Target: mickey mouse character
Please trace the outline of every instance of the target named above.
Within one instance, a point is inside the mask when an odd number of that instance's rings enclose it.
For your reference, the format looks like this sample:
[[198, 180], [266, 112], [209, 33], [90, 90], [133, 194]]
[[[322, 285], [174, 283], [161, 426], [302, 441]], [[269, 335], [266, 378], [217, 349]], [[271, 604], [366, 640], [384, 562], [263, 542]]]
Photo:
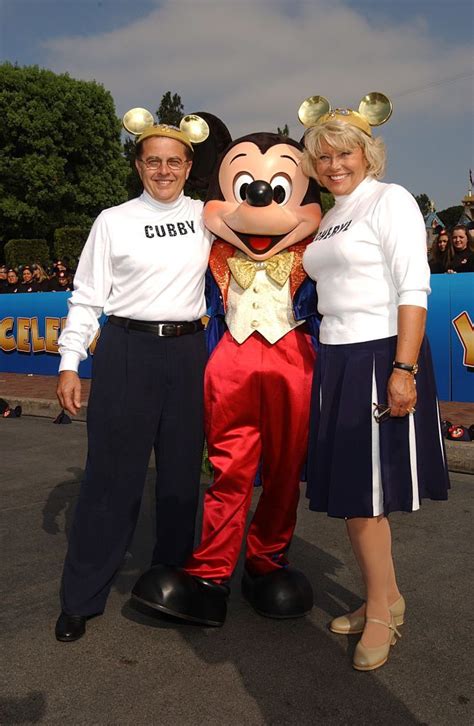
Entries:
[[310, 392], [318, 325], [315, 288], [302, 269], [302, 256], [321, 220], [319, 188], [301, 172], [302, 145], [286, 136], [270, 133], [254, 133], [236, 140], [228, 147], [212, 177], [204, 210], [205, 225], [217, 236], [211, 251], [208, 276], [208, 299], [210, 306], [208, 338], [212, 353], [205, 374], [206, 435], [210, 461], [214, 470], [214, 481], [205, 494], [202, 539], [183, 570], [160, 565], [141, 576], [133, 591], [133, 599], [188, 621], [217, 626], [225, 622], [229, 585], [240, 551], [256, 475], [261, 479], [262, 491], [246, 537], [245, 569], [242, 584], [243, 595], [260, 615], [281, 618], [302, 616], [311, 609], [314, 600], [311, 587], [304, 574], [288, 565], [287, 553], [295, 529], [300, 477], [306, 458]]

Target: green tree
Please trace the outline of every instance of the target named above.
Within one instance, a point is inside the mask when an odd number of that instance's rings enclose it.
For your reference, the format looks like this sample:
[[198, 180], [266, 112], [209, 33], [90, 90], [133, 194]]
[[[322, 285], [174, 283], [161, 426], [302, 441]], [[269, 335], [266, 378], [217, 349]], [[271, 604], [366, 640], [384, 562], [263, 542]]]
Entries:
[[0, 237], [4, 242], [13, 237], [29, 238], [42, 237], [51, 241], [55, 228], [65, 226], [88, 227], [95, 216], [104, 208], [126, 200], [125, 182], [127, 173], [127, 165], [123, 157], [120, 136], [121, 129], [110, 93], [95, 82], [74, 80], [66, 74], [57, 75], [36, 66], [24, 67], [3, 63], [0, 67], [0, 115], [2, 122], [0, 129]]
[[418, 195], [414, 195], [419, 207], [424, 218], [432, 211], [432, 204], [430, 199], [427, 194], [423, 193]]
[[462, 205], [458, 205], [447, 208], [437, 213], [438, 216], [442, 221], [446, 228], [450, 229], [456, 225], [463, 214], [464, 208]]
[[175, 93], [172, 96], [170, 91], [167, 91], [162, 97], [159, 108], [156, 113], [159, 123], [161, 123], [178, 126], [184, 114], [184, 109], [180, 95]]
[[289, 129], [288, 124], [285, 124], [284, 127], [280, 128], [281, 127], [277, 127], [277, 133], [281, 135], [288, 136], [289, 136]]

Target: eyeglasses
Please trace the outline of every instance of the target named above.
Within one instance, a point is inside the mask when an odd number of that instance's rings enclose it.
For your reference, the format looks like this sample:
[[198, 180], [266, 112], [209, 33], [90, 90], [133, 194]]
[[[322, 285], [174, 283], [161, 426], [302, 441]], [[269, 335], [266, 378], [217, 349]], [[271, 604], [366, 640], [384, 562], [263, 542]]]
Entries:
[[137, 159], [148, 169], [153, 170], [157, 170], [165, 165], [172, 171], [178, 171], [182, 170], [189, 161], [178, 158], [172, 158], [163, 160], [161, 159], [152, 157], [145, 160], [141, 159]]
[[376, 422], [380, 424], [389, 419], [391, 414], [391, 408], [385, 404], [381, 404], [373, 403], [374, 410], [373, 412], [373, 416]]

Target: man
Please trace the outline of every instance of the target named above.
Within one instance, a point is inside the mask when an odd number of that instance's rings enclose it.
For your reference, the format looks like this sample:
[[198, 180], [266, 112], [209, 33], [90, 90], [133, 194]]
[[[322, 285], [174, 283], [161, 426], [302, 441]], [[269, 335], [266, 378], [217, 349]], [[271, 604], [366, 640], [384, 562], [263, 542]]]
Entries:
[[0, 290], [0, 292], [9, 294], [14, 293], [18, 293], [20, 285], [19, 284], [19, 279], [18, 274], [16, 270], [10, 267], [7, 272], [7, 283], [6, 287]]
[[62, 612], [56, 624], [56, 639], [74, 642], [84, 634], [87, 617], [103, 612], [112, 581], [123, 560], [137, 520], [150, 453], [154, 447], [157, 466], [156, 495], [156, 543], [151, 562], [183, 565], [193, 548], [203, 437], [202, 405], [203, 373], [207, 355], [201, 318], [205, 311], [204, 280], [212, 238], [202, 224], [202, 202], [183, 196], [183, 188], [191, 170], [193, 150], [189, 139], [177, 128], [161, 125], [149, 128], [139, 137], [136, 149], [136, 167], [144, 187], [141, 197], [102, 212], [94, 224], [79, 261], [66, 327], [59, 340], [61, 360], [57, 393], [60, 403], [69, 413], [76, 414], [81, 406], [81, 389], [77, 369], [98, 329], [98, 318], [103, 311], [108, 317], [95, 352], [91, 393], [88, 408], [88, 453], [86, 469], [70, 534], [61, 587]]

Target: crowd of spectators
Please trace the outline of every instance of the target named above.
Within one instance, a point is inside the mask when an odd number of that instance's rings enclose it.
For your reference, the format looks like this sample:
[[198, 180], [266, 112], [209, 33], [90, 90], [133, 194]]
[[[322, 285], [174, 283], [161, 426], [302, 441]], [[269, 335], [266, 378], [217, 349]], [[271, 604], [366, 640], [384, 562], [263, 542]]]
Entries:
[[[0, 264], [0, 293], [62, 292], [73, 291], [74, 271], [68, 267], [63, 260], [56, 260], [48, 271], [39, 263], [21, 266], [17, 269]], [[474, 272], [474, 229], [470, 229], [464, 225], [457, 225], [450, 230], [440, 229], [429, 251], [429, 266], [432, 274], [449, 273]]]
[[47, 272], [41, 264], [37, 263], [29, 265], [25, 265], [19, 268], [9, 268], [5, 265], [0, 265], [0, 293], [8, 293], [57, 292], [65, 292], [73, 290], [73, 280], [74, 274], [72, 270], [68, 268], [62, 260], [57, 260]]
[[457, 225], [451, 230], [441, 229], [438, 234], [433, 243], [430, 252], [429, 261], [430, 269], [432, 274], [474, 272], [474, 230], [470, 229], [464, 225]]

